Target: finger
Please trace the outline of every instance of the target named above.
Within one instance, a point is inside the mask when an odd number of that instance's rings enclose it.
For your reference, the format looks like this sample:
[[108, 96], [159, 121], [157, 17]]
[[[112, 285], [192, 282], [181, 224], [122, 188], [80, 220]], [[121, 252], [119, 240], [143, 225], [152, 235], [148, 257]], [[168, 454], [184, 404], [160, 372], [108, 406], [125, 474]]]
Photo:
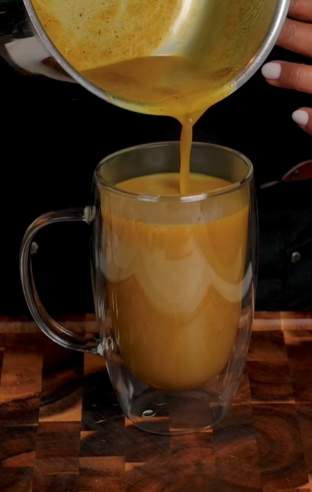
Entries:
[[262, 73], [268, 83], [274, 86], [279, 87], [296, 90], [304, 93], [312, 94], [312, 66], [301, 64], [296, 64], [285, 62], [271, 62], [263, 66]]
[[305, 131], [311, 135], [312, 135], [312, 109], [310, 108], [302, 108], [302, 109], [295, 111], [292, 116], [293, 120]]
[[[312, 25], [294, 20], [286, 19], [281, 33], [277, 42], [278, 45], [286, 49], [308, 57], [312, 57]], [[312, 3], [311, 6], [312, 9]]]
[[292, 0], [290, 5], [289, 12], [289, 16], [295, 19], [300, 20], [307, 22], [312, 22], [312, 0]]

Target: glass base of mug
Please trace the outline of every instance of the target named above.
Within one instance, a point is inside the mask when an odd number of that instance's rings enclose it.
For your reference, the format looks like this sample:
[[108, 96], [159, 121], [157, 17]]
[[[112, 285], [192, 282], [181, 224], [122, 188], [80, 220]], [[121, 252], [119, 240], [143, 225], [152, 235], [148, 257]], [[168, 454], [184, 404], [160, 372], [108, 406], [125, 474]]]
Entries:
[[[231, 406], [236, 387], [232, 386], [229, 391], [221, 393], [215, 390], [213, 382], [208, 383], [204, 386], [195, 390], [179, 391], [168, 391], [155, 388], [147, 385], [136, 377], [124, 364], [120, 364], [120, 359], [113, 357], [106, 360], [106, 365], [110, 379], [123, 412], [132, 422], [137, 427], [148, 432], [160, 435], [179, 435], [197, 432], [213, 427], [221, 421], [226, 415]], [[218, 375], [216, 380], [222, 378]]]
[[209, 394], [202, 390], [194, 391], [187, 391], [179, 393], [169, 392], [164, 392], [157, 390], [151, 390], [140, 395], [132, 401], [128, 416], [135, 426], [141, 429], [152, 433], [166, 435], [175, 435], [191, 433], [212, 427], [225, 417], [227, 410], [217, 394]]
[[167, 435], [178, 435], [191, 433], [201, 431], [207, 428], [215, 426], [218, 422], [224, 418], [228, 409], [228, 405], [225, 406], [218, 394], [208, 393], [203, 390], [178, 392], [163, 392], [159, 390], [148, 389], [147, 391], [132, 399], [127, 415], [136, 427], [154, 434]]

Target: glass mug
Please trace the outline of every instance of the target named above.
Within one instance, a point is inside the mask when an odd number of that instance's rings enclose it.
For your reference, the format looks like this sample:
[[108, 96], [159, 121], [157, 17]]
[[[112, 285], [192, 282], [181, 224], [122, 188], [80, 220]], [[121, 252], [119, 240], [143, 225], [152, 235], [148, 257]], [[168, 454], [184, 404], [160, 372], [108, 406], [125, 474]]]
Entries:
[[[257, 250], [257, 220], [252, 165], [248, 159], [233, 150], [209, 144], [194, 143], [192, 149], [191, 172], [226, 179], [231, 185], [206, 194], [166, 197], [141, 195], [119, 189], [116, 184], [129, 179], [159, 173], [179, 172], [179, 142], [166, 142], [134, 147], [107, 157], [97, 166], [94, 176], [94, 204], [83, 209], [72, 209], [46, 214], [35, 220], [26, 232], [21, 246], [20, 267], [23, 291], [32, 316], [43, 332], [52, 340], [66, 348], [103, 355], [111, 382], [124, 413], [137, 427], [156, 434], [183, 434], [213, 426], [222, 419], [230, 408], [241, 378], [248, 349], [254, 310]], [[30, 250], [33, 238], [42, 227], [60, 221], [85, 221], [92, 229], [91, 253], [94, 302], [100, 337], [89, 340], [65, 329], [48, 316], [39, 299], [32, 274]]]

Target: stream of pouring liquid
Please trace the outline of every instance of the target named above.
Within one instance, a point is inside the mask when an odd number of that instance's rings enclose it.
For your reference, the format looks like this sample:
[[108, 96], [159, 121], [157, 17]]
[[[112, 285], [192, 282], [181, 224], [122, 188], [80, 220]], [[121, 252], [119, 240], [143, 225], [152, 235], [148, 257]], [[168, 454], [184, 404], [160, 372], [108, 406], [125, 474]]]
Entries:
[[118, 99], [122, 101], [122, 106], [130, 109], [136, 109], [135, 104], [139, 103], [144, 113], [175, 117], [182, 126], [180, 145], [180, 195], [187, 195], [189, 188], [190, 161], [193, 131], [193, 126], [206, 110], [232, 92], [230, 81], [233, 79], [231, 71], [223, 71], [217, 74], [185, 57], [169, 56], [157, 56], [134, 59], [81, 72], [84, 77], [100, 88], [116, 98], [114, 102], [118, 104]]
[[193, 133], [193, 127], [194, 125], [201, 115], [193, 114], [195, 115], [188, 115], [178, 118], [182, 126], [180, 141], [180, 193], [183, 197], [189, 193], [190, 173], [190, 168], [191, 152]]

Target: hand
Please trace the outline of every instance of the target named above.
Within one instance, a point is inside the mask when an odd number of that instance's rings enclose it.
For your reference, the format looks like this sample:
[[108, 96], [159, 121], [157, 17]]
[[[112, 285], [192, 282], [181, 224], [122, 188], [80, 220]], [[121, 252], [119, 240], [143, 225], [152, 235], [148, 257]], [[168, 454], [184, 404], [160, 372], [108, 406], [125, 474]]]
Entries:
[[[277, 44], [282, 47], [294, 52], [312, 58], [312, 0], [291, 0], [288, 19], [286, 20], [279, 38]], [[312, 66], [300, 64], [277, 61], [271, 62], [263, 66], [262, 72], [268, 83], [273, 86], [291, 89], [312, 94]], [[303, 130], [312, 135], [312, 108], [301, 108], [293, 113], [293, 119]]]

